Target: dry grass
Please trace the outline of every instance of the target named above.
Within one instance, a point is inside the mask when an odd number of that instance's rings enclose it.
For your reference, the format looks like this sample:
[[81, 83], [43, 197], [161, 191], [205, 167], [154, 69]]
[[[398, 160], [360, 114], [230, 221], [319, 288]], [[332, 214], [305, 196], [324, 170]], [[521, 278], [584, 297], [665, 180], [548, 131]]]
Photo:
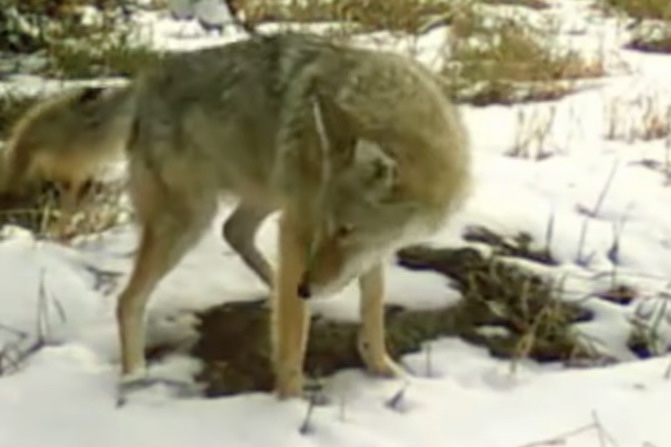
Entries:
[[0, 196], [0, 229], [5, 225], [14, 225], [29, 230], [39, 239], [47, 239], [65, 243], [79, 236], [92, 235], [98, 234], [121, 223], [128, 213], [122, 202], [124, 195], [124, 181], [104, 183], [92, 183], [82, 196], [78, 208], [72, 212], [67, 212], [62, 208], [55, 188], [49, 184], [44, 184], [40, 190], [22, 197], [12, 196]]
[[632, 38], [625, 47], [643, 52], [664, 53], [671, 53], [671, 2], [664, 0], [603, 0], [603, 5], [607, 10], [622, 13], [636, 20], [632, 26]]
[[642, 22], [636, 25], [632, 31], [632, 37], [625, 47], [643, 52], [656, 53], [671, 53], [671, 21], [655, 21], [653, 22]]
[[553, 46], [555, 35], [550, 25], [543, 27], [532, 26], [524, 16], [500, 17], [488, 17], [486, 12], [471, 8], [465, 10], [455, 17], [452, 23], [452, 37], [445, 52], [449, 55], [443, 74], [452, 87], [453, 95], [457, 100], [482, 105], [494, 103], [507, 104], [519, 102], [557, 99], [574, 90], [576, 81], [583, 78], [601, 76], [604, 72], [602, 60], [587, 60], [575, 51], [566, 50], [560, 51]]
[[52, 30], [46, 43], [46, 50], [48, 61], [47, 74], [62, 78], [85, 78], [115, 76], [132, 76], [160, 57], [160, 54], [152, 50], [147, 46], [138, 42], [133, 33], [133, 29], [122, 20], [117, 9], [101, 10], [96, 18], [88, 23], [82, 17], [74, 16], [69, 21], [59, 21], [60, 25]]
[[641, 51], [653, 53], [671, 53], [671, 31], [669, 34], [665, 34], [662, 38], [656, 39], [652, 39], [648, 37], [638, 36], [631, 41], [627, 46], [629, 48]]
[[428, 248], [419, 246], [407, 247], [397, 253], [400, 265], [413, 270], [432, 270], [448, 275], [464, 298], [458, 303], [460, 327], [458, 333], [468, 341], [487, 346], [494, 356], [515, 359], [532, 358], [539, 361], [570, 361], [591, 356], [591, 350], [580, 339], [572, 327], [575, 322], [589, 320], [592, 316], [581, 308], [560, 299], [562, 284], [547, 277], [538, 275], [510, 260], [520, 256], [495, 254], [501, 249], [500, 238], [491, 241], [495, 252], [488, 256], [481, 255], [477, 250], [466, 248], [457, 250]]
[[548, 4], [543, 0], [469, 0], [463, 1], [425, 0], [397, 0], [388, 2], [376, 0], [338, 0], [334, 1], [314, 0], [291, 0], [287, 2], [278, 2], [274, 0], [235, 0], [235, 6], [244, 13], [245, 21], [253, 26], [266, 22], [316, 23], [325, 22], [339, 22], [353, 25], [357, 32], [386, 31], [401, 31], [413, 34], [420, 33], [435, 24], [437, 20], [443, 23], [450, 20], [454, 13], [472, 1], [495, 5], [509, 5], [522, 6], [538, 10], [547, 8]]
[[663, 336], [664, 332], [663, 327], [667, 325], [669, 319], [671, 307], [671, 295], [667, 292], [663, 291], [655, 296], [651, 296], [641, 300], [637, 304], [634, 312], [630, 319], [632, 327], [628, 341], [628, 345], [629, 349], [641, 358], [646, 358], [665, 354], [669, 349], [667, 342]]
[[524, 101], [552, 100], [563, 96], [574, 90], [577, 79], [602, 75], [604, 71], [602, 61], [586, 60], [576, 52], [555, 50], [552, 46], [555, 36], [552, 26], [533, 27], [523, 11], [510, 18], [495, 17], [490, 13], [496, 5], [518, 5], [538, 10], [548, 6], [543, 0], [468, 0], [447, 2], [439, 0], [398, 0], [391, 2], [348, 0], [327, 2], [322, 0], [294, 0], [287, 2], [277, 2], [273, 0], [240, 0], [235, 3], [247, 25], [253, 28], [267, 22], [299, 24], [331, 23], [338, 25], [330, 29], [331, 36], [347, 38], [363, 32], [386, 31], [415, 37], [437, 26], [450, 25], [452, 36], [445, 50], [448, 62], [443, 72], [449, 84], [448, 93], [458, 101], [482, 105], [497, 103], [507, 104]]
[[621, 11], [634, 18], [639, 20], [648, 19], [671, 20], [671, 3], [667, 0], [603, 0], [604, 6], [611, 9]]
[[[556, 99], [574, 90], [574, 81], [581, 78], [600, 75], [604, 71], [599, 61], [586, 61], [575, 52], [554, 50], [548, 43], [553, 40], [553, 29], [533, 27], [524, 20], [524, 16], [493, 20], [484, 12], [476, 12], [476, 3], [513, 4], [539, 9], [546, 6], [541, 0], [467, 0], [463, 2], [447, 2], [439, 0], [397, 0], [390, 2], [349, 0], [337, 1], [309, 0], [292, 0], [288, 2], [277, 2], [273, 0], [240, 0], [235, 2], [247, 25], [254, 27], [267, 22], [309, 24], [329, 22], [344, 25], [333, 28], [332, 35], [344, 37], [363, 32], [386, 31], [418, 35], [437, 25], [451, 24], [453, 38], [448, 45], [450, 63], [445, 66], [444, 73], [456, 100], [480, 105]], [[81, 78], [112, 75], [131, 76], [160, 56], [147, 48], [134, 44], [131, 31], [119, 23], [117, 8], [102, 9], [98, 23], [85, 25], [71, 12], [55, 26], [44, 29], [49, 75], [67, 78]]]
[[288, 2], [278, 2], [274, 0], [240, 0], [235, 2], [239, 9], [244, 12], [245, 21], [252, 26], [267, 22], [315, 23], [326, 22], [339, 22], [354, 26], [355, 31], [364, 32], [386, 30], [413, 33], [421, 31], [429, 22], [432, 15], [445, 14], [451, 9], [450, 3], [437, 0], [398, 0], [390, 1], [368, 0], [350, 0], [334, 1], [312, 0], [292, 0]]
[[604, 115], [606, 122], [606, 138], [614, 140], [621, 140], [631, 143], [638, 141], [646, 141], [664, 138], [671, 132], [671, 100], [658, 92], [650, 91], [639, 94], [632, 98], [614, 98], [605, 105]]
[[557, 111], [557, 107], [553, 104], [547, 107], [530, 109], [526, 108], [519, 108], [517, 112], [517, 130], [512, 148], [507, 153], [509, 156], [534, 160], [538, 161], [546, 159], [553, 155], [547, 148], [552, 128], [555, 122]]
[[483, 0], [483, 3], [494, 5], [500, 5], [521, 6], [531, 8], [537, 10], [542, 10], [548, 8], [549, 4], [543, 0]]
[[522, 232], [510, 238], [505, 237], [483, 226], [471, 226], [466, 228], [463, 237], [465, 241], [482, 243], [490, 246], [493, 250], [493, 255], [498, 256], [519, 258], [546, 265], [558, 265], [557, 261], [553, 257], [549, 248], [550, 240], [546, 241], [542, 246], [538, 246], [529, 233]]
[[[6, 29], [0, 30], [0, 35], [5, 37], [6, 49], [19, 53], [36, 53], [44, 56], [47, 62], [41, 74], [62, 78], [85, 78], [105, 76], [130, 76], [154, 60], [158, 56], [144, 44], [140, 44], [133, 34], [133, 30], [126, 18], [123, 3], [104, 0], [93, 2], [81, 0], [62, 0], [54, 2], [35, 0], [24, 2], [5, 0], [8, 10], [4, 22]], [[0, 13], [0, 24], [3, 18]]]
[[123, 33], [99, 34], [92, 33], [88, 38], [80, 40], [65, 40], [55, 41], [49, 45], [48, 50], [49, 63], [46, 74], [60, 78], [79, 79], [98, 77], [120, 76], [129, 77], [133, 76], [158, 59], [161, 55], [146, 47], [128, 43], [129, 36]]

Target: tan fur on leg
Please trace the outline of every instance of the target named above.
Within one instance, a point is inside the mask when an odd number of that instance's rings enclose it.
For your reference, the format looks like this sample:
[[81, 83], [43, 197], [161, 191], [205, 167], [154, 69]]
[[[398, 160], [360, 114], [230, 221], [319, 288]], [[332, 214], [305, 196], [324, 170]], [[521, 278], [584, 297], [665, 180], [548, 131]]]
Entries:
[[378, 264], [359, 278], [359, 285], [361, 298], [360, 305], [361, 326], [358, 338], [358, 349], [362, 359], [370, 373], [377, 376], [394, 377], [402, 374], [402, 369], [389, 357], [385, 344], [384, 299], [384, 277], [382, 264]]
[[172, 190], [168, 189], [141, 165], [134, 165], [131, 175], [131, 192], [142, 228], [140, 245], [128, 284], [120, 295], [117, 307], [117, 316], [121, 349], [121, 362], [123, 375], [130, 380], [143, 373], [145, 365], [144, 354], [144, 317], [146, 305], [155, 287], [181, 260], [185, 254], [197, 241], [203, 230], [211, 220], [216, 208], [215, 196], [203, 195], [198, 188], [191, 189], [184, 187]]
[[297, 290], [300, 279], [304, 270], [306, 245], [302, 242], [298, 226], [298, 219], [289, 212], [282, 216], [280, 223], [279, 246], [279, 263], [275, 284], [272, 307], [273, 313], [272, 324], [273, 346], [273, 360], [275, 376], [275, 392], [280, 399], [302, 396], [303, 391], [303, 366], [307, 344], [310, 320], [309, 311], [305, 301], [298, 297]]
[[161, 245], [154, 235], [151, 227], [146, 227], [143, 231], [134, 269], [127, 285], [119, 297], [117, 307], [117, 316], [119, 331], [122, 375], [130, 377], [143, 374], [145, 369], [144, 348], [144, 314], [146, 305], [149, 298], [149, 293], [154, 287], [161, 275], [163, 269], [157, 268], [160, 263], [160, 258], [166, 254], [160, 249]]

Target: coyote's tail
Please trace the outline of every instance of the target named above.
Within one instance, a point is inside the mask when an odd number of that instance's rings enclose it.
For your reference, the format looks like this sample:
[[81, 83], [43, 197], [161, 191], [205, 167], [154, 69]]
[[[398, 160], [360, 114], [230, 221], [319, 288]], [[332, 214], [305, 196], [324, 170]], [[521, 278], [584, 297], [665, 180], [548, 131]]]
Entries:
[[0, 192], [7, 193], [20, 192], [39, 181], [65, 182], [73, 185], [90, 179], [103, 163], [121, 155], [127, 142], [135, 115], [135, 99], [133, 85], [119, 87], [88, 87], [72, 89], [39, 102], [25, 112], [12, 128], [6, 144], [0, 153]]

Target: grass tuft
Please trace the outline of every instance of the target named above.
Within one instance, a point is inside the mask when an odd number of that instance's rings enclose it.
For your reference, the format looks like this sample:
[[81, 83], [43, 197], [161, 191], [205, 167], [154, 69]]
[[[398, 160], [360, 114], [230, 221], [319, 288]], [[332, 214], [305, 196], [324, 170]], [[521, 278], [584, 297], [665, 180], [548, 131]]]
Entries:
[[657, 21], [649, 23], [647, 22], [641, 22], [633, 27], [631, 40], [626, 44], [626, 48], [649, 53], [671, 53], [671, 21]]
[[612, 10], [616, 10], [626, 14], [635, 19], [642, 20], [646, 19], [671, 20], [671, 3], [666, 0], [603, 0], [604, 6]]
[[436, 0], [399, 0], [389, 1], [367, 0], [350, 0], [334, 1], [312, 0], [291, 0], [287, 2], [278, 2], [274, 0], [243, 0], [235, 2], [239, 9], [244, 12], [245, 21], [252, 26], [267, 22], [319, 23], [328, 22], [341, 22], [349, 25], [353, 25], [357, 32], [388, 31], [400, 31], [410, 33], [417, 33], [429, 22], [432, 15], [443, 14], [451, 8], [451, 4]]
[[91, 183], [90, 187], [82, 194], [78, 208], [72, 212], [66, 212], [61, 206], [56, 189], [50, 184], [45, 184], [37, 191], [20, 196], [12, 195], [0, 195], [0, 228], [6, 225], [11, 225], [20, 227], [30, 231], [37, 239], [53, 240], [61, 242], [68, 242], [80, 236], [95, 235], [100, 233], [121, 223], [128, 213], [123, 204], [125, 188], [122, 181], [105, 183]]
[[82, 0], [74, 0], [49, 2], [36, 0], [26, 2], [11, 0], [0, 0], [0, 6], [5, 6], [0, 15], [0, 37], [4, 37], [0, 49], [17, 54], [38, 54], [46, 59], [46, 63], [40, 74], [66, 79], [111, 76], [131, 76], [155, 59], [158, 55], [136, 37], [132, 23], [128, 19], [124, 2], [102, 1], [95, 2], [95, 7]]
[[[487, 346], [491, 353], [497, 357], [517, 359], [529, 357], [539, 361], [571, 361], [592, 356], [592, 350], [586, 346], [572, 327], [574, 323], [591, 319], [589, 312], [561, 299], [561, 284], [539, 275], [500, 255], [483, 256], [476, 250], [469, 248], [459, 250], [435, 249], [420, 246], [406, 247], [398, 253], [400, 265], [413, 270], [433, 270], [449, 276], [464, 296], [458, 305], [460, 326], [457, 332], [468, 341]], [[493, 242], [495, 249], [501, 249], [499, 240]]]
[[484, 3], [494, 5], [499, 5], [520, 6], [530, 8], [536, 10], [543, 10], [549, 8], [550, 6], [546, 1], [542, 0], [483, 0]]
[[481, 105], [550, 100], [562, 97], [574, 90], [576, 80], [599, 76], [604, 73], [602, 60], [588, 60], [575, 51], [569, 50], [559, 51], [554, 43], [556, 34], [551, 26], [541, 27], [533, 26], [524, 16], [494, 17], [477, 8], [469, 8], [457, 15], [452, 24], [452, 36], [446, 49], [448, 62], [443, 70], [443, 74], [450, 85], [456, 100]]
[[602, 4], [607, 10], [623, 14], [634, 20], [630, 28], [632, 35], [630, 41], [626, 44], [626, 48], [644, 52], [659, 53], [671, 53], [671, 2], [664, 0], [602, 0]]

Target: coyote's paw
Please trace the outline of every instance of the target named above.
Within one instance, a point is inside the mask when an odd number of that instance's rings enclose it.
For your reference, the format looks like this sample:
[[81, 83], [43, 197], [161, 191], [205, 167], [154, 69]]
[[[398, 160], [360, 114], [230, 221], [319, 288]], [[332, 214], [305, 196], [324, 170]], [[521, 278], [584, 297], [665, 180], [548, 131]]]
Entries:
[[392, 378], [396, 378], [404, 376], [405, 372], [401, 366], [392, 359], [388, 354], [384, 353], [383, 355], [374, 357], [366, 358], [364, 356], [363, 360], [368, 372], [372, 375], [377, 377]]
[[127, 376], [123, 377], [118, 384], [117, 389], [117, 407], [121, 407], [128, 403], [129, 398], [133, 395], [142, 391], [159, 386], [166, 388], [173, 397], [190, 397], [199, 396], [201, 392], [200, 388], [192, 383], [165, 378], [147, 376], [135, 374], [131, 377]]
[[290, 367], [287, 365], [283, 365], [275, 367], [275, 380], [274, 391], [277, 397], [281, 400], [296, 398], [300, 398], [304, 396], [305, 379], [302, 370], [298, 367]]
[[275, 393], [279, 400], [283, 400], [296, 398], [300, 398], [304, 397], [303, 382], [302, 377], [295, 376], [290, 378], [277, 378], [275, 386]]
[[405, 375], [404, 369], [392, 359], [384, 348], [375, 349], [371, 349], [371, 344], [361, 335], [358, 341], [358, 350], [362, 360], [367, 370], [370, 374], [378, 377], [395, 378]]

